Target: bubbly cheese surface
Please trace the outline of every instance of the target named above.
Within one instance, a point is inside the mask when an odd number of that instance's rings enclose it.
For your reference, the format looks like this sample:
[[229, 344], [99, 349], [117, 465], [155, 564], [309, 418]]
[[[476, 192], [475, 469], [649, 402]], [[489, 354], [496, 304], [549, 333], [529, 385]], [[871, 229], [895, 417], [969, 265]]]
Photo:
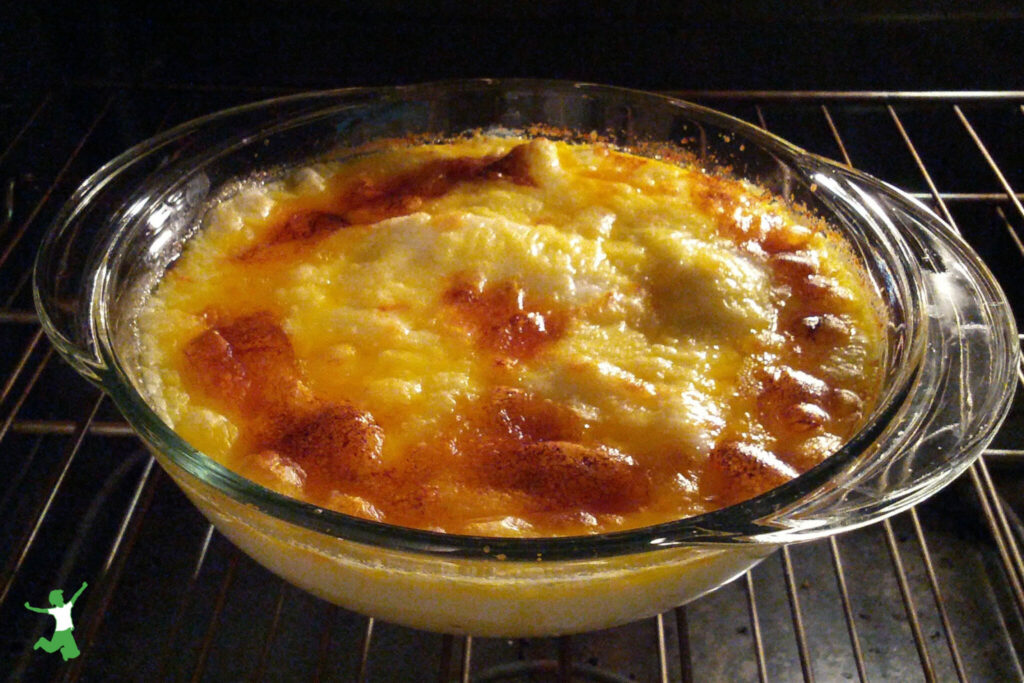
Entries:
[[731, 504], [773, 487], [820, 462], [852, 435], [873, 406], [880, 382], [883, 320], [875, 291], [840, 239], [819, 222], [747, 183], [598, 145], [480, 136], [445, 144], [395, 145], [339, 162], [310, 165], [271, 183], [254, 184], [215, 206], [139, 315], [143, 381], [155, 407], [189, 443], [238, 472], [280, 492], [346, 513], [396, 524], [465, 534], [534, 536], [601, 532], [669, 521]]

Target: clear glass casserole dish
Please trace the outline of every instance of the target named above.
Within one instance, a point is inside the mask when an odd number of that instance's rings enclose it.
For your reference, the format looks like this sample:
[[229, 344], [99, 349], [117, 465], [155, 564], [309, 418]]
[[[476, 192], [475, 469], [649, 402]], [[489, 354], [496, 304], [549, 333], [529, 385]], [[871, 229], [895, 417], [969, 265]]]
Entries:
[[[1017, 334], [1007, 301], [985, 266], [955, 232], [925, 207], [877, 180], [808, 153], [743, 122], [701, 107], [651, 94], [591, 85], [526, 81], [468, 81], [382, 89], [353, 89], [285, 97], [229, 110], [184, 124], [123, 153], [84, 182], [55, 221], [40, 250], [34, 275], [36, 303], [45, 330], [66, 360], [110, 395], [161, 465], [217, 528], [256, 560], [295, 584], [347, 608], [419, 628], [487, 636], [553, 635], [607, 627], [663, 611], [725, 583], [784, 543], [808, 540], [858, 527], [904, 510], [950, 482], [980, 454], [1007, 412], [1016, 380]], [[630, 531], [571, 538], [484, 538], [414, 530], [351, 517], [280, 495], [236, 474], [184, 442], [148, 405], [139, 376], [135, 324], [138, 306], [177, 256], [222, 188], [234, 181], [332, 156], [376, 139], [425, 134], [444, 137], [479, 128], [527, 129], [538, 124], [546, 135], [575, 139], [594, 131], [626, 149], [652, 144], [693, 157], [701, 166], [730, 167], [731, 173], [810, 208], [843, 235], [881, 294], [888, 314], [885, 383], [876, 409], [859, 432], [838, 452], [798, 478], [753, 499], [703, 515]]]

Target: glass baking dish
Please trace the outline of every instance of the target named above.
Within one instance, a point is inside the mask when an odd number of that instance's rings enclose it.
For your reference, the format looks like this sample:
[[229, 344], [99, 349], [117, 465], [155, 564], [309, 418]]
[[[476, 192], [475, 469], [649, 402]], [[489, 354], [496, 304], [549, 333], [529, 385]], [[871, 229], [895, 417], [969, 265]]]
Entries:
[[[349, 89], [285, 97], [231, 109], [184, 124], [122, 153], [85, 181], [63, 208], [41, 246], [34, 274], [35, 299], [43, 327], [65, 360], [109, 394], [165, 470], [221, 532], [263, 565], [297, 585], [344, 607], [410, 626], [451, 633], [506, 637], [561, 634], [607, 627], [662, 612], [729, 581], [784, 543], [813, 539], [868, 524], [910, 507], [953, 480], [981, 453], [1006, 414], [1015, 385], [1017, 334], [1008, 303], [986, 267], [957, 234], [924, 206], [878, 180], [810, 154], [732, 117], [681, 101], [624, 89], [560, 82], [478, 80], [378, 89]], [[139, 305], [196, 230], [206, 210], [234, 183], [340, 155], [373, 140], [413, 135], [439, 138], [496, 126], [575, 141], [594, 132], [622, 147], [687, 158], [707, 169], [724, 168], [816, 213], [846, 238], [883, 298], [888, 314], [885, 384], [876, 409], [859, 432], [836, 454], [789, 483], [747, 501], [706, 514], [640, 529], [582, 537], [517, 539], [463, 536], [408, 529], [352, 517], [283, 496], [239, 476], [184, 442], [149, 406], [142, 388], [134, 323]]]

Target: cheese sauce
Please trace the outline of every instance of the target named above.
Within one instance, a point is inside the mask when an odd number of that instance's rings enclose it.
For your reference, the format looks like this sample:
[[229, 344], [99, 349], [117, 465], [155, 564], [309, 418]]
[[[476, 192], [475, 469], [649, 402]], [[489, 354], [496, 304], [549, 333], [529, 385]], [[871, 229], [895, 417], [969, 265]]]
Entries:
[[876, 292], [841, 240], [822, 223], [747, 183], [602, 146], [482, 136], [446, 144], [393, 146], [345, 161], [311, 165], [270, 184], [252, 185], [213, 207], [180, 259], [167, 273], [138, 318], [144, 382], [153, 405], [187, 441], [232, 469], [284, 494], [365, 518], [454, 533], [536, 536], [602, 532], [663, 522], [729, 505], [776, 486], [823, 460], [853, 434], [873, 407], [881, 378], [883, 320]]

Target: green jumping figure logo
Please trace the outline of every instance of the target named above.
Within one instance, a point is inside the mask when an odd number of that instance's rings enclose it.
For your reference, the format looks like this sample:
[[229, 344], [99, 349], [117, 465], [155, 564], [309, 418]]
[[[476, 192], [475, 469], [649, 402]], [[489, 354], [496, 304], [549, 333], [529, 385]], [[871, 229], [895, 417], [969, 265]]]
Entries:
[[74, 628], [71, 613], [73, 606], [88, 584], [84, 581], [81, 586], [68, 602], [64, 602], [63, 591], [59, 589], [53, 590], [48, 594], [52, 608], [37, 608], [25, 603], [25, 608], [34, 612], [48, 614], [54, 617], [56, 622], [54, 635], [50, 640], [42, 636], [33, 646], [34, 650], [41, 648], [46, 652], [53, 653], [59, 650], [64, 661], [76, 658], [81, 654], [72, 633]]

